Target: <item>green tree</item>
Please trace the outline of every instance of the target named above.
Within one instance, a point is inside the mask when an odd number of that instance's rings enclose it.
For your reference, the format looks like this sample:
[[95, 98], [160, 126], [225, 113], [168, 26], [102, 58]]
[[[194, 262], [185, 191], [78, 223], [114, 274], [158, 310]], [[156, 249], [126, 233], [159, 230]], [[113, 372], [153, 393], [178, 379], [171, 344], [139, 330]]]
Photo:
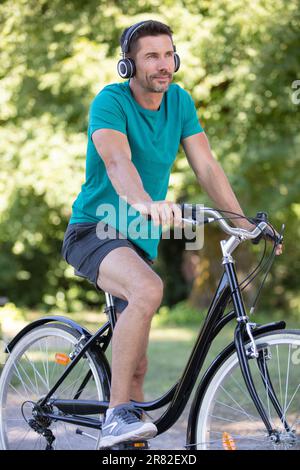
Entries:
[[[68, 0], [7, 0], [0, 4], [0, 36], [1, 50], [0, 73], [0, 145], [1, 165], [0, 188], [0, 253], [1, 295], [6, 295], [17, 304], [56, 306], [63, 308], [80, 307], [84, 301], [96, 305], [100, 298], [92, 287], [73, 277], [72, 271], [60, 257], [60, 247], [73, 202], [84, 180], [86, 137], [89, 104], [97, 92], [108, 83], [118, 81], [116, 63], [119, 57], [119, 36], [125, 27], [143, 19], [154, 18], [168, 23], [174, 31], [174, 37], [183, 65], [174, 79], [192, 94], [213, 150], [228, 175], [246, 213], [252, 215], [258, 210], [268, 210], [275, 225], [286, 222], [286, 252], [277, 263], [269, 287], [274, 286], [274, 295], [269, 301], [269, 306], [300, 309], [297, 280], [300, 272], [300, 256], [297, 246], [300, 213], [298, 176], [299, 172], [299, 106], [292, 102], [292, 84], [299, 76], [299, 10], [297, 0], [225, 0], [205, 1], [188, 0], [146, 1]], [[162, 243], [158, 268], [166, 282], [165, 302], [171, 304], [185, 297], [192, 288], [191, 296], [197, 303], [207, 288], [208, 272], [212, 290], [218, 271], [214, 261], [218, 252], [217, 233], [206, 237], [207, 249], [199, 254], [202, 265], [193, 284], [190, 279], [184, 284], [178, 263], [174, 263], [173, 243]], [[181, 151], [173, 170], [169, 197], [182, 201], [211, 203], [201, 191]], [[183, 260], [183, 249], [178, 244], [178, 260]]]

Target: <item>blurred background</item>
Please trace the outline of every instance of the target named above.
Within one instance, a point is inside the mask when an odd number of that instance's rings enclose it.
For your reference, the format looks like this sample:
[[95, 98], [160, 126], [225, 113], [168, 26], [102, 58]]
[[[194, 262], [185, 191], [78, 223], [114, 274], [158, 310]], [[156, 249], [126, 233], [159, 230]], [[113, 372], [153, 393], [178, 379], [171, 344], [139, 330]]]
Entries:
[[[89, 105], [96, 94], [107, 84], [121, 81], [115, 68], [120, 56], [119, 38], [124, 28], [144, 19], [156, 19], [168, 24], [174, 32], [174, 41], [183, 64], [173, 80], [191, 93], [215, 156], [221, 163], [246, 214], [253, 217], [258, 210], [267, 211], [275, 228], [286, 224], [284, 255], [276, 259], [266, 284], [258, 309], [272, 319], [279, 315], [300, 321], [299, 279], [300, 275], [299, 225], [300, 215], [300, 137], [299, 132], [300, 90], [300, 13], [298, 0], [163, 0], [123, 0], [119, 1], [103, 0], [7, 0], [0, 4], [0, 39], [1, 49], [0, 72], [0, 297], [8, 302], [0, 311], [0, 324], [9, 330], [9, 322], [27, 321], [46, 312], [76, 314], [87, 311], [96, 316], [105, 300], [87, 281], [77, 278], [60, 254], [63, 237], [71, 212], [71, 206], [84, 180]], [[158, 316], [162, 322], [186, 325], [193, 322], [206, 307], [222, 270], [219, 242], [222, 238], [220, 231], [212, 225], [205, 229], [205, 246], [200, 252], [184, 250], [184, 240], [162, 240], [155, 268], [165, 282], [164, 300]], [[181, 148], [172, 173], [168, 199], [180, 202], [194, 202], [212, 205], [197, 183]], [[264, 247], [244, 244], [239, 250], [237, 268], [241, 280], [257, 265]], [[257, 278], [249, 289], [246, 298], [250, 305], [259, 283]]]

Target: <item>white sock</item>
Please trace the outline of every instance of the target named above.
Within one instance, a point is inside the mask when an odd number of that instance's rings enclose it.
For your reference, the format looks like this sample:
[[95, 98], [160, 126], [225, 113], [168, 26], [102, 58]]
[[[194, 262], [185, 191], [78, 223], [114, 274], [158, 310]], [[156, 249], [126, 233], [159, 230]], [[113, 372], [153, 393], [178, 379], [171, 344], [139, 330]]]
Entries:
[[106, 415], [105, 420], [107, 420], [113, 411], [114, 410], [114, 406], [113, 408], [108, 408], [106, 412]]

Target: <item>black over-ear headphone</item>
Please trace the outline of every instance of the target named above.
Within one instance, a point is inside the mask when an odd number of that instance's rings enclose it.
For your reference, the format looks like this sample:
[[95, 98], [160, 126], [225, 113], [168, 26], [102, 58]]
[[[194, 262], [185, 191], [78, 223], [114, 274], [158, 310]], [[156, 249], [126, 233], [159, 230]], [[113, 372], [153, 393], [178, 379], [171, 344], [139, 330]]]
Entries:
[[[130, 27], [126, 33], [122, 46], [122, 54], [123, 58], [118, 62], [117, 67], [118, 72], [120, 76], [124, 79], [131, 78], [135, 75], [136, 71], [134, 60], [130, 58], [126, 58], [126, 54], [129, 52], [130, 46], [130, 42], [132, 38], [136, 31], [146, 23], [152, 20], [148, 20], [137, 23]], [[180, 58], [176, 51], [176, 47], [173, 43], [174, 55], [175, 67], [174, 72], [177, 72], [180, 66]]]

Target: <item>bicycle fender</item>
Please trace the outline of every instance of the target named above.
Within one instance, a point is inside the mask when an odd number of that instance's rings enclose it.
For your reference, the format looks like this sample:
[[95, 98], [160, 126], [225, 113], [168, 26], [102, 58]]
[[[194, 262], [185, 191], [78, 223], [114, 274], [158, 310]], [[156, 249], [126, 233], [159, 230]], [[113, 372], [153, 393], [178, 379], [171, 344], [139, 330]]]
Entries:
[[[188, 450], [196, 450], [196, 446], [192, 444], [195, 442], [196, 418], [196, 412], [199, 407], [209, 382], [211, 378], [220, 365], [235, 349], [235, 345], [234, 341], [225, 348], [221, 352], [214, 360], [206, 371], [200, 382], [198, 386], [190, 409], [187, 430], [187, 438]], [[271, 331], [285, 329], [286, 324], [283, 320], [279, 322], [275, 322], [264, 325], [258, 327], [252, 331], [253, 337], [256, 337], [262, 334], [267, 333]]]
[[76, 330], [81, 336], [84, 335], [88, 339], [92, 336], [90, 332], [71, 319], [69, 318], [57, 315], [52, 315], [54, 316], [49, 316], [43, 317], [29, 324], [22, 329], [10, 342], [6, 347], [5, 350], [6, 353], [10, 353], [13, 349], [17, 343], [22, 337], [35, 328], [44, 324], [52, 322], [57, 322], [62, 323]]

